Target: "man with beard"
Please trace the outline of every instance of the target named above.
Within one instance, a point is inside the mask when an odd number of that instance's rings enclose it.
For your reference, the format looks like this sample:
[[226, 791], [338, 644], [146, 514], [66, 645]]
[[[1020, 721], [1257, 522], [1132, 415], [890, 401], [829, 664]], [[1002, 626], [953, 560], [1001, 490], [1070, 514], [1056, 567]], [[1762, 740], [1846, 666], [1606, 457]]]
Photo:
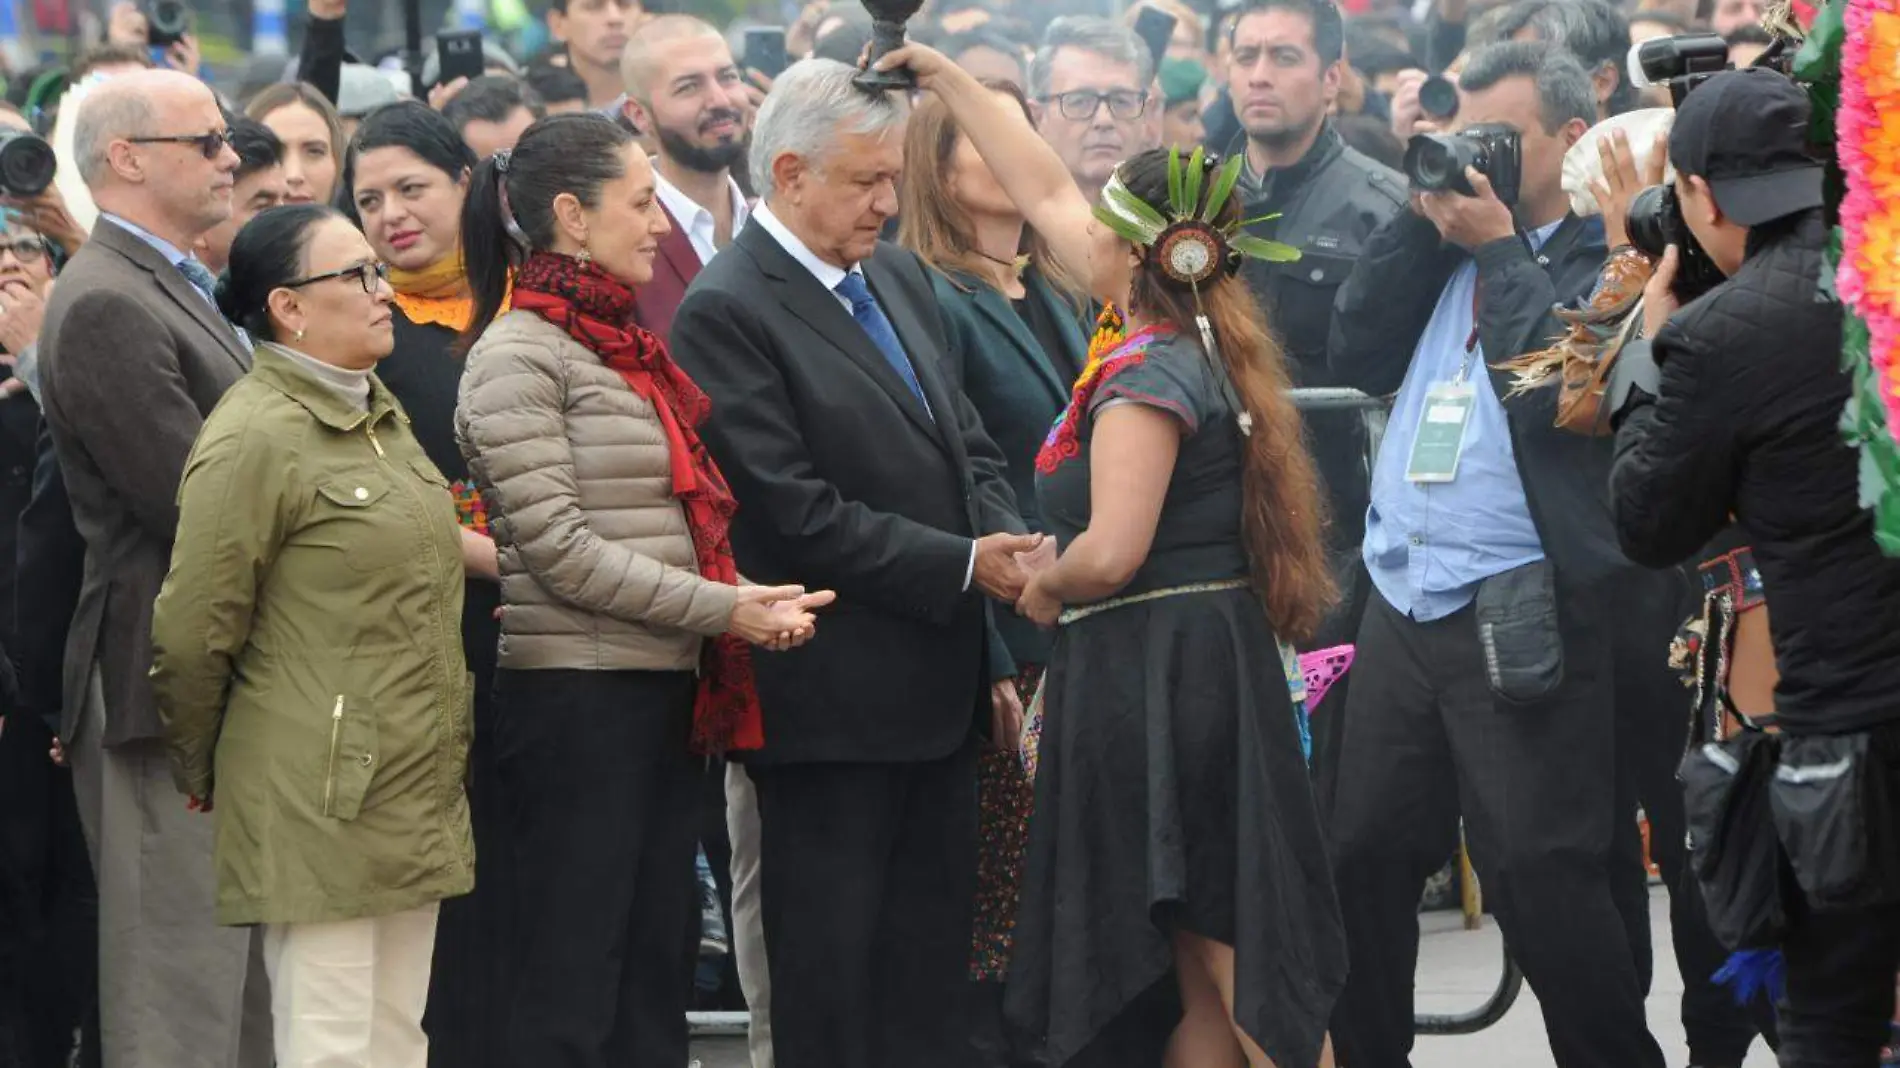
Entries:
[[[1242, 131], [1227, 151], [1247, 154], [1242, 191], [1255, 233], [1300, 248], [1301, 259], [1287, 264], [1247, 260], [1242, 270], [1286, 353], [1297, 385], [1315, 388], [1340, 384], [1328, 368], [1328, 345], [1335, 294], [1351, 271], [1368, 237], [1406, 203], [1404, 178], [1345, 144], [1328, 117], [1344, 75], [1342, 18], [1332, 0], [1250, 0], [1229, 31], [1228, 86]], [[1308, 441], [1326, 488], [1332, 519], [1330, 543], [1344, 598], [1315, 645], [1320, 648], [1352, 641], [1368, 587], [1359, 559], [1369, 495], [1366, 429], [1361, 413], [1313, 413], [1306, 418]], [[1321, 802], [1329, 798], [1334, 736], [1346, 703], [1341, 692], [1314, 721]]]
[[635, 33], [621, 60], [625, 91], [624, 116], [654, 139], [657, 194], [673, 228], [661, 241], [653, 279], [638, 292], [635, 315], [644, 327], [666, 339], [677, 307], [699, 270], [727, 245], [746, 220], [749, 206], [730, 171], [743, 161], [748, 148], [745, 124], [745, 92], [741, 72], [723, 36], [711, 24], [687, 15], [662, 15], [649, 20]]

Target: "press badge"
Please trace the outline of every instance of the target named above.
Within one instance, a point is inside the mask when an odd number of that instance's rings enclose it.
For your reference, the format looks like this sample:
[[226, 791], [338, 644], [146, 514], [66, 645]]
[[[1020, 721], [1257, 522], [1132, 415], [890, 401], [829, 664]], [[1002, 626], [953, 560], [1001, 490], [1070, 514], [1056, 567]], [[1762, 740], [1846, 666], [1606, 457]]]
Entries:
[[1428, 392], [1409, 458], [1406, 474], [1407, 481], [1417, 483], [1448, 483], [1455, 479], [1465, 437], [1475, 402], [1475, 392], [1469, 384], [1454, 381], [1433, 386]]

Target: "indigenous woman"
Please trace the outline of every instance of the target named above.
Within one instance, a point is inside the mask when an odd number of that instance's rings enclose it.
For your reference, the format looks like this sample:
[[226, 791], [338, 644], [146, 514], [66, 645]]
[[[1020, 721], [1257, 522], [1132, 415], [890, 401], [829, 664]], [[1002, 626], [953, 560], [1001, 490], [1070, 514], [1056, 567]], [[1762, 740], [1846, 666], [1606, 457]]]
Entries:
[[1291, 400], [1285, 363], [1237, 271], [1243, 255], [1290, 256], [1293, 252], [1244, 234], [1234, 188], [1242, 164], [1154, 150], [1122, 163], [1092, 207], [1018, 110], [932, 51], [913, 45], [879, 61], [880, 68], [906, 64], [951, 111], [1029, 222], [1044, 235], [1065, 235], [1097, 294], [1127, 310], [1127, 340], [1084, 373], [1037, 459], [1037, 496], [1062, 558], [1032, 574], [1017, 610], [1059, 631], [1039, 697], [1045, 711], [1030, 852], [1006, 1004], [1013, 1021], [1044, 1040], [1048, 1064], [1067, 1065], [1156, 984], [1175, 983], [1183, 1008], [1162, 1061], [1171, 1068], [1313, 1068], [1323, 1057], [1326, 1023], [1345, 976], [1345, 944], [1306, 766], [1291, 642], [1310, 636], [1332, 601], [1317, 480]]

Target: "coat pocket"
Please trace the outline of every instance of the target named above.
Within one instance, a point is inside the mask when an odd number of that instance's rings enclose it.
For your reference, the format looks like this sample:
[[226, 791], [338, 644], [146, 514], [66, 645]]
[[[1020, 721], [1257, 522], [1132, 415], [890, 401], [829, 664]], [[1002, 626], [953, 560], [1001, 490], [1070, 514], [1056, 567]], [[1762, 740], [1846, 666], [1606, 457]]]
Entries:
[[1802, 892], [1819, 908], [1856, 908], [1880, 902], [1870, 830], [1869, 733], [1785, 737], [1771, 790], [1774, 824]]
[[1691, 866], [1703, 896], [1710, 929], [1726, 948], [1738, 949], [1773, 945], [1786, 925], [1781, 896], [1780, 851], [1770, 810], [1770, 782], [1778, 753], [1779, 738], [1750, 731], [1735, 739], [1691, 748], [1680, 765], [1678, 777], [1683, 787]]
[[346, 566], [356, 572], [373, 572], [405, 563], [414, 545], [401, 503], [391, 497], [391, 488], [386, 478], [371, 473], [344, 473], [327, 478], [318, 484], [317, 514], [307, 533], [319, 543], [339, 552]]
[[1515, 703], [1530, 703], [1551, 696], [1563, 683], [1565, 662], [1556, 595], [1554, 569], [1548, 560], [1525, 565], [1482, 581], [1477, 594], [1475, 612], [1490, 688], [1499, 696]]
[[347, 695], [337, 694], [332, 707], [320, 810], [323, 816], [345, 821], [353, 820], [359, 815], [374, 775], [377, 758], [377, 735], [374, 717], [369, 709], [352, 704]]

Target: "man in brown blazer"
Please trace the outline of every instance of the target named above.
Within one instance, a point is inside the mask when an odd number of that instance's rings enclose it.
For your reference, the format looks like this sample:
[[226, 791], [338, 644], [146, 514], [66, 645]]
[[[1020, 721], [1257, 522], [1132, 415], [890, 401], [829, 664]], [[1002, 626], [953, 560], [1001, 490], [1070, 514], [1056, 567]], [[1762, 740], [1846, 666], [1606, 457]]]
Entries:
[[67, 266], [47, 310], [41, 344], [43, 405], [87, 554], [82, 589], [66, 646], [61, 740], [70, 763], [100, 894], [101, 1043], [105, 1068], [267, 1068], [271, 1062], [268, 987], [249, 930], [216, 927], [213, 920], [212, 822], [189, 810], [171, 785], [161, 726], [150, 682], [152, 608], [169, 563], [177, 521], [176, 493], [202, 419], [249, 367], [248, 346], [215, 310], [210, 272], [185, 250], [231, 214], [236, 156], [216, 100], [204, 84], [177, 72], [151, 71], [119, 76], [99, 86], [81, 105], [74, 138], [78, 167], [101, 213], [90, 239]]

